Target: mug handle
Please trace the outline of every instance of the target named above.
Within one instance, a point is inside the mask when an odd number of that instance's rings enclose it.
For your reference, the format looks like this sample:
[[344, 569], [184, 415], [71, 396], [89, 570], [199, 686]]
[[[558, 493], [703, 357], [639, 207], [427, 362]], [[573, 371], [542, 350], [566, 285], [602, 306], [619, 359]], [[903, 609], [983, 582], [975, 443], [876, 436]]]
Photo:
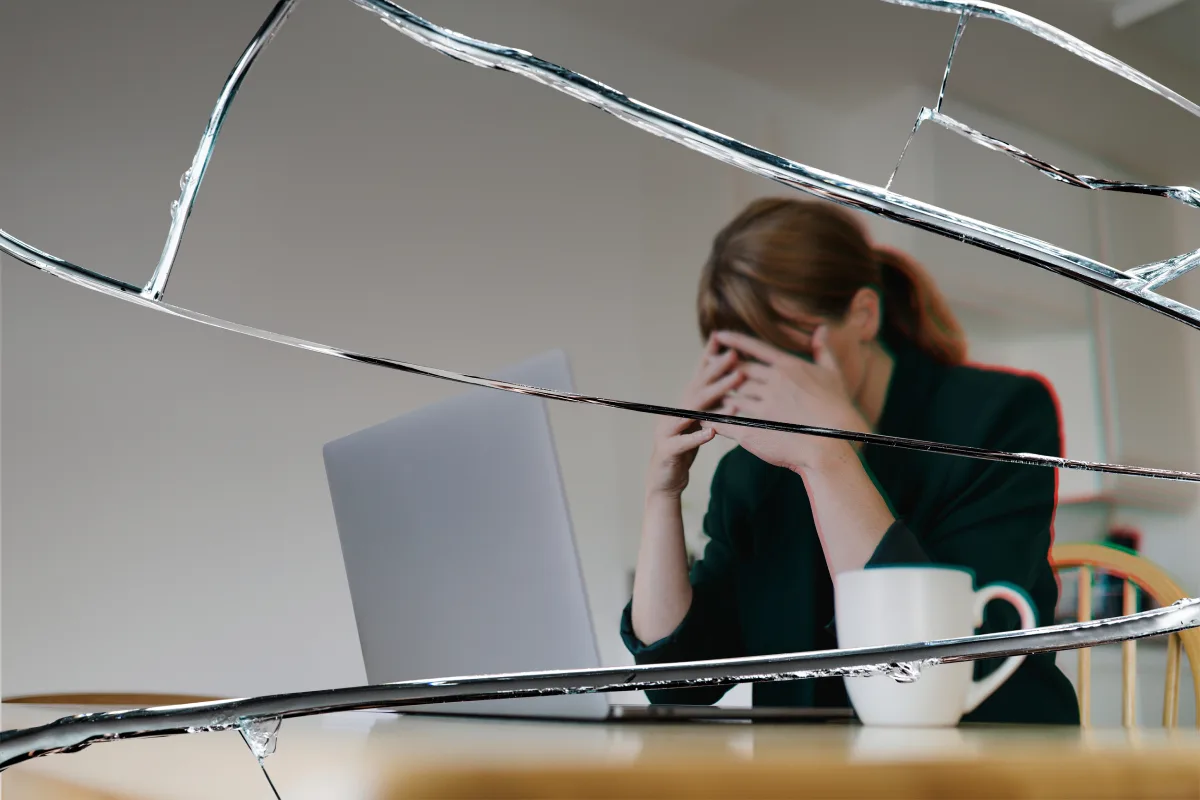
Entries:
[[[1037, 627], [1036, 613], [1027, 595], [1020, 589], [1009, 584], [997, 583], [987, 585], [976, 591], [974, 596], [976, 625], [982, 625], [985, 607], [991, 601], [997, 599], [1003, 600], [1015, 607], [1020, 616], [1020, 629], [1028, 629]], [[966, 699], [964, 714], [972, 711], [1000, 687], [1024, 661], [1026, 655], [1018, 655], [1007, 658], [996, 670], [986, 677], [973, 682]]]

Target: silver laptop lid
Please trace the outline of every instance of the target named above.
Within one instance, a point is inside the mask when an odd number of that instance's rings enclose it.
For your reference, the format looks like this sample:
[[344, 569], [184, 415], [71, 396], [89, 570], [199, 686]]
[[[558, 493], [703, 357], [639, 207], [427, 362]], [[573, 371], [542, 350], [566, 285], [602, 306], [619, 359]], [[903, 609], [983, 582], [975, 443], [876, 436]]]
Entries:
[[[326, 444], [324, 458], [368, 681], [375, 683], [422, 678], [558, 668], [591, 668], [600, 664], [545, 402], [539, 398], [488, 389], [474, 389]], [[610, 706], [606, 695], [581, 695], [445, 704], [428, 710], [445, 712], [588, 717], [605, 717]], [[501, 379], [540, 387], [573, 391], [566, 354], [555, 350], [500, 373]]]

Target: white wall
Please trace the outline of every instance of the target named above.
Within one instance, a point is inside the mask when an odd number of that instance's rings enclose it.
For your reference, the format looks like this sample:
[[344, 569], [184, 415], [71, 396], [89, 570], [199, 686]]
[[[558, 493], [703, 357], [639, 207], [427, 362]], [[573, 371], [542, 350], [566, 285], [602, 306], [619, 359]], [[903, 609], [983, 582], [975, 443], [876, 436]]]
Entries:
[[[1185, 590], [1195, 594], [1200, 593], [1200, 503], [1185, 512], [1169, 513], [1138, 509], [1119, 509], [1115, 515], [1115, 522], [1137, 526], [1145, 535], [1144, 549], [1146, 556], [1168, 568]], [[1200, 246], [1200, 211], [1179, 207], [1173, 210], [1172, 219], [1176, 236], [1171, 252], [1180, 252]], [[1188, 375], [1191, 388], [1190, 404], [1200, 418], [1200, 331], [1189, 331], [1186, 341], [1186, 358], [1181, 367]], [[1200, 308], [1200, 271], [1194, 271], [1163, 288], [1163, 292]], [[1200, 426], [1197, 426], [1196, 447], [1200, 452]], [[1199, 177], [1186, 185], [1197, 185]]]
[[[697, 351], [693, 306], [695, 281], [712, 233], [746, 199], [770, 187], [690, 151], [662, 142], [533, 83], [456, 64], [394, 33], [346, 2], [303, 4], [252, 74], [221, 140], [167, 296], [174, 303], [275, 330], [455, 369], [484, 372], [553, 346], [569, 350], [582, 391], [655, 401], [673, 401]], [[145, 689], [245, 694], [357, 683], [363, 674], [319, 452], [322, 442], [454, 392], [454, 387], [312, 356], [193, 326], [83, 292], [13, 263], [4, 264], [5, 692]], [[7, 109], [0, 214], [7, 229], [44, 249], [135, 282], [146, 280], [178, 182], [218, 86], [267, 4], [130, 4], [101, 10], [82, 4], [67, 15], [29, 8], [1, 23], [6, 62], [22, 79], [3, 84]], [[427, 11], [435, 21], [562, 60], [653, 103], [751, 141], [776, 140], [799, 158], [838, 169], [851, 163], [834, 118], [736, 78], [579, 28], [532, 4], [449, 2]], [[607, 662], [627, 661], [615, 631], [634, 557], [649, 420], [603, 410], [558, 405], [552, 410], [585, 572]], [[30, 48], [49, 35], [73, 62], [33, 58]], [[156, 44], [153, 32], [186, 28], [189, 36]], [[907, 121], [879, 134], [891, 151]]]
[[[1200, 593], [1200, 505], [1181, 511], [1161, 511], [1124, 507], [1107, 508], [1093, 505], [1060, 509], [1057, 530], [1059, 540], [1092, 540], [1109, 525], [1131, 525], [1143, 533], [1142, 554], [1171, 574], [1184, 590], [1193, 595]], [[1093, 720], [1096, 725], [1117, 725], [1120, 721], [1120, 647], [1096, 648], [1093, 658]], [[1165, 649], [1156, 641], [1138, 645], [1138, 724], [1153, 726], [1160, 724], [1165, 670]], [[1147, 261], [1200, 246], [1200, 217], [1195, 210], [1168, 206], [1161, 211], [1171, 222], [1175, 236], [1159, 245], [1159, 252], [1147, 254]], [[1186, 403], [1200, 419], [1200, 333], [1189, 330], [1185, 339], [1185, 358], [1175, 367], [1185, 372], [1189, 394]], [[1200, 274], [1192, 273], [1165, 287], [1163, 292], [1194, 306], [1200, 305]], [[1193, 688], [1186, 675], [1181, 682], [1179, 724], [1184, 727], [1196, 724], [1196, 705]], [[1077, 658], [1071, 653], [1061, 653], [1058, 661], [1073, 678]], [[1147, 323], [1166, 333], [1168, 328], [1155, 318], [1149, 316]], [[1194, 447], [1200, 450], [1200, 431], [1196, 432]], [[1180, 183], [1196, 185], [1195, 180]], [[1147, 351], [1147, 359], [1155, 355]]]
[[[552, 346], [569, 351], [581, 392], [672, 403], [696, 356], [693, 288], [712, 234], [744, 201], [777, 187], [634, 129], [532, 82], [451, 62], [393, 32], [348, 3], [312, 1], [301, 6], [250, 76], [218, 148], [167, 296], [174, 303], [269, 329], [457, 370], [486, 372]], [[3, 692], [145, 689], [248, 694], [356, 684], [364, 678], [319, 451], [322, 442], [458, 391], [438, 382], [387, 373], [201, 328], [95, 296], [8, 261], [3, 268]], [[43, 249], [139, 284], [147, 278], [165, 232], [168, 208], [219, 85], [269, 3], [125, 3], [0, 10], [0, 76], [0, 103], [9, 111], [0, 148], [0, 225]], [[448, 0], [414, 10], [457, 30], [535, 51], [690, 119], [825, 169], [883, 183], [927, 92], [912, 89], [849, 112], [767, 90], [738, 77], [584, 27], [531, 0], [495, 4]], [[627, 663], [615, 628], [636, 551], [642, 472], [652, 420], [600, 409], [555, 405], [551, 410], [604, 660]], [[960, 299], [989, 279], [991, 265], [954, 249], [932, 266]], [[899, 189], [926, 198], [938, 192], [929, 170], [937, 156], [925, 134], [910, 151]], [[717, 446], [702, 456], [685, 502], [690, 538], [695, 542]], [[880, 239], [919, 250], [928, 235], [871, 220]], [[35, 58], [49, 39], [70, 59]], [[993, 192], [1016, 208], [1024, 195], [1006, 186]], [[162, 30], [188, 33], [155, 43]], [[1034, 271], [1017, 265], [1014, 283]]]

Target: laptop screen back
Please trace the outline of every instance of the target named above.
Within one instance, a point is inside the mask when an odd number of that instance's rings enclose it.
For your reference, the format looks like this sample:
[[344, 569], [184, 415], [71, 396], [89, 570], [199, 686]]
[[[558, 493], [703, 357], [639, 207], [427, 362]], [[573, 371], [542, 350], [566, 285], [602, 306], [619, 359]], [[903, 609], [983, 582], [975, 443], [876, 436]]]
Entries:
[[[324, 458], [368, 680], [372, 683], [462, 675], [600, 666], [545, 401], [535, 397], [483, 388], [474, 389], [326, 444]], [[601, 695], [578, 695], [441, 704], [428, 711], [596, 718], [608, 714], [608, 699]], [[573, 388], [566, 355], [556, 350], [505, 371], [496, 377], [523, 384], [568, 391]]]

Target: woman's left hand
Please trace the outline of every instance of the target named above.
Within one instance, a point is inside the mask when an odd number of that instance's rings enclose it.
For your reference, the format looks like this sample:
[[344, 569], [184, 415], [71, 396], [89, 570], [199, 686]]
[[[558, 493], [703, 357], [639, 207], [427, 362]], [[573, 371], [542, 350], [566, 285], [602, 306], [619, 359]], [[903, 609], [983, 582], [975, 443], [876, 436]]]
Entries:
[[[826, 343], [826, 330], [821, 326], [813, 335], [814, 357], [813, 363], [780, 350], [760, 340], [739, 333], [719, 332], [715, 337], [720, 344], [737, 351], [753, 361], [741, 363], [739, 369], [745, 376], [744, 383], [728, 397], [718, 413], [819, 427], [868, 432], [870, 427], [849, 396], [836, 360]], [[797, 471], [818, 468], [830, 456], [847, 451], [847, 441], [827, 437], [798, 434], [727, 424], [703, 423], [768, 463]]]

